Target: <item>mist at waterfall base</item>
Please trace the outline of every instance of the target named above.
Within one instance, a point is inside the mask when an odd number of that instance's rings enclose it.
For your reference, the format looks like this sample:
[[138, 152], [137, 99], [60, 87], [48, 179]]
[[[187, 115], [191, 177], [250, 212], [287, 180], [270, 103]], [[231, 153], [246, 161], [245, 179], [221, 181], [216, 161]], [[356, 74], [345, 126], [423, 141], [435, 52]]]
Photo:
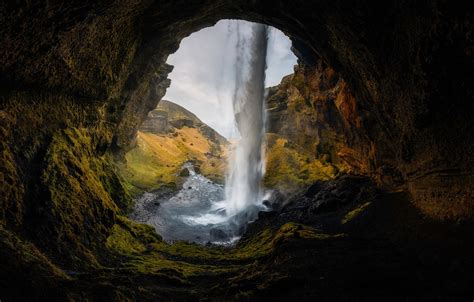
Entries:
[[184, 167], [190, 171], [190, 175], [177, 193], [145, 193], [137, 200], [134, 211], [131, 215], [132, 219], [154, 226], [157, 232], [167, 241], [184, 240], [204, 244], [208, 243], [219, 244], [232, 244], [242, 235], [248, 223], [256, 219], [259, 211], [263, 211], [267, 208], [261, 203], [264, 199], [261, 183], [264, 171], [264, 162], [265, 106], [265, 77], [268, 35], [268, 26], [260, 24], [252, 24], [252, 36], [241, 35], [237, 24], [235, 29], [237, 34], [235, 66], [235, 83], [233, 99], [233, 104], [235, 119], [240, 135], [240, 139], [231, 153], [225, 187], [219, 184], [214, 183], [205, 177], [195, 172], [192, 163], [186, 163]]

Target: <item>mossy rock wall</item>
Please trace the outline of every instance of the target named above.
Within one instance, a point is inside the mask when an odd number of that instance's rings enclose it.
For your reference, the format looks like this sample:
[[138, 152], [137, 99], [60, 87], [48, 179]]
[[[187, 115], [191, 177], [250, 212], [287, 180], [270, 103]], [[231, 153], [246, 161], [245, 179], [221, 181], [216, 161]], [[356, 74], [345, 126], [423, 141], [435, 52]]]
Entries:
[[2, 104], [1, 119], [1, 152], [4, 162], [1, 178], [1, 195], [5, 197], [0, 209], [1, 225], [13, 230], [23, 230], [17, 234], [22, 239], [36, 246], [48, 256], [57, 256], [69, 266], [97, 266], [99, 262], [97, 250], [103, 249], [103, 244], [115, 219], [115, 215], [129, 206], [130, 197], [122, 185], [121, 177], [117, 173], [111, 155], [104, 152], [104, 146], [110, 144], [113, 134], [107, 123], [106, 109], [93, 101], [80, 106], [69, 97], [61, 94], [46, 94], [16, 93], [11, 95]]

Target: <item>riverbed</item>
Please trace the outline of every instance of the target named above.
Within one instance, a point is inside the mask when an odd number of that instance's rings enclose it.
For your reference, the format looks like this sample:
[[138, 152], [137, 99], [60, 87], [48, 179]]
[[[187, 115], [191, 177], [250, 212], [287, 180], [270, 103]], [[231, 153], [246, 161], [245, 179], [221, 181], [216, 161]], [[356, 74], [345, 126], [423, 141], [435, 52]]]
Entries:
[[170, 242], [181, 240], [203, 244], [209, 244], [230, 245], [236, 242], [243, 231], [234, 221], [236, 217], [228, 217], [223, 206], [225, 195], [224, 185], [216, 183], [202, 175], [195, 172], [191, 164], [187, 164], [182, 168], [189, 169], [189, 175], [178, 191], [160, 190], [144, 193], [136, 200], [133, 212], [129, 215], [132, 220], [153, 226], [158, 234], [162, 236], [164, 240]]

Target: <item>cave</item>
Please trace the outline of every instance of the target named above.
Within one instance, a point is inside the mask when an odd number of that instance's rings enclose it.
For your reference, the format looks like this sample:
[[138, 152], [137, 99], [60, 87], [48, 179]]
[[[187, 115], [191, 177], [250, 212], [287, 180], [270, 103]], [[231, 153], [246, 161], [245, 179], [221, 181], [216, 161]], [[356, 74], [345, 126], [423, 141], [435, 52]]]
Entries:
[[[0, 131], [1, 153], [0, 300], [7, 300], [110, 300], [115, 301], [146, 300], [288, 300], [296, 297], [302, 300], [450, 300], [473, 299], [473, 186], [473, 13], [468, 4], [443, 1], [295, 1], [129, 1], [108, 1], [1, 3]], [[203, 247], [184, 242], [168, 245], [149, 227], [125, 218], [134, 201], [117, 167], [131, 149], [139, 127], [165, 95], [172, 66], [166, 64], [167, 56], [176, 51], [183, 38], [222, 19], [241, 19], [276, 27], [290, 37], [299, 66], [287, 84], [307, 94], [314, 112], [312, 120], [318, 125], [317, 142], [303, 135], [298, 144], [307, 145], [324, 160], [345, 167], [345, 174], [328, 181], [318, 181], [287, 200], [281, 210], [260, 214], [233, 250]], [[285, 107], [284, 92], [270, 100]], [[299, 137], [300, 129], [288, 133]]]

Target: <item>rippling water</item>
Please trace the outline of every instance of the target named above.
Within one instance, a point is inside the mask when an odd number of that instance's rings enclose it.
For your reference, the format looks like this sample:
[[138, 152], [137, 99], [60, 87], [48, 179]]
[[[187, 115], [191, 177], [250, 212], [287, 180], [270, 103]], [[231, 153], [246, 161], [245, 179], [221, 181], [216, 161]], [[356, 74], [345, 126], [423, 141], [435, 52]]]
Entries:
[[[238, 240], [244, 229], [239, 223], [241, 219], [237, 216], [228, 216], [225, 211], [224, 204], [225, 193], [222, 185], [213, 182], [207, 178], [194, 172], [191, 164], [187, 164], [183, 167], [190, 171], [190, 175], [177, 193], [161, 191], [145, 193], [136, 200], [135, 207], [130, 218], [136, 221], [152, 225], [161, 236], [167, 241], [183, 240], [203, 244], [209, 243], [218, 244], [231, 244]], [[260, 210], [264, 210], [263, 206]]]

